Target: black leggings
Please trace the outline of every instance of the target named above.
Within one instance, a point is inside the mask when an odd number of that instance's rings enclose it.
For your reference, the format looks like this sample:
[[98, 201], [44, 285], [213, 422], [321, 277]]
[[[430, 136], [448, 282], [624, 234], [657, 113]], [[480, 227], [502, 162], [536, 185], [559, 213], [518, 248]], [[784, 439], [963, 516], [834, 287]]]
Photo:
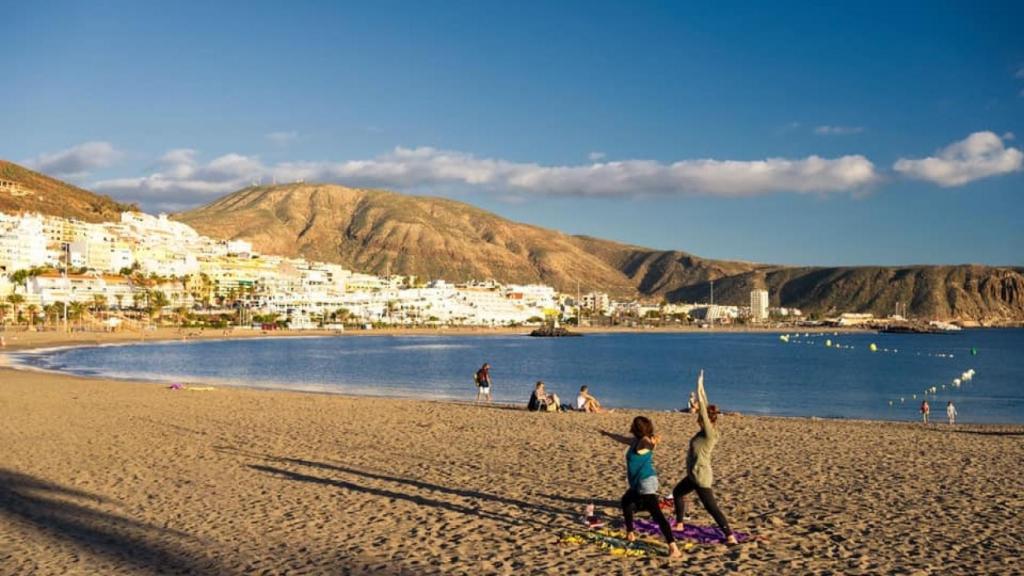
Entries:
[[682, 522], [684, 515], [684, 498], [686, 494], [695, 490], [704, 507], [714, 519], [726, 536], [729, 536], [732, 532], [724, 515], [720, 510], [717, 505], [712, 489], [700, 487], [688, 476], [677, 484], [673, 491], [674, 502], [676, 518], [677, 522]]
[[657, 494], [640, 494], [631, 488], [623, 496], [621, 502], [627, 533], [634, 532], [634, 513], [637, 508], [648, 512], [657, 523], [667, 543], [672, 544], [675, 540], [670, 526], [659, 506], [660, 499]]

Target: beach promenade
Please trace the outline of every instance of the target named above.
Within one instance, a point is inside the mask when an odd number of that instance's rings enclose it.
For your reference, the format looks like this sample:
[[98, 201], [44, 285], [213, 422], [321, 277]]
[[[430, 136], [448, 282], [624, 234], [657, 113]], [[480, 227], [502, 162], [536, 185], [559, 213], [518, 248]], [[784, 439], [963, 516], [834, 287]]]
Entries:
[[[734, 529], [756, 535], [758, 540], [733, 548], [715, 545], [690, 547], [681, 559], [617, 557], [591, 543], [565, 543], [565, 536], [584, 532], [578, 517], [589, 502], [607, 519], [619, 519], [618, 500], [624, 490], [623, 449], [614, 436], [626, 434], [633, 411], [606, 414], [539, 414], [506, 407], [225, 388], [173, 391], [159, 385], [0, 369], [0, 574], [657, 574], [661, 573], [838, 574], [1019, 574], [1018, 554], [1024, 542], [1019, 516], [1024, 507], [1024, 426], [963, 426], [730, 416], [720, 419], [723, 439], [715, 453], [716, 494]], [[691, 415], [647, 412], [665, 439], [655, 455], [664, 493], [682, 476], [687, 442], [696, 427]], [[8, 332], [8, 347], [58, 343], [50, 339], [12, 341]], [[694, 524], [714, 523], [698, 505], [692, 508]]]

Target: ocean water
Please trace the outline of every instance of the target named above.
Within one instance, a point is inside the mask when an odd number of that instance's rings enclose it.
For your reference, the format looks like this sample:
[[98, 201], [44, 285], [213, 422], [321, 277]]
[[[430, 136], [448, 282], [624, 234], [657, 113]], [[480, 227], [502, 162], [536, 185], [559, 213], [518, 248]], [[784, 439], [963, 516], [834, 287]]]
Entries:
[[[14, 355], [15, 361], [39, 367], [88, 375], [181, 382], [200, 382], [359, 394], [447, 399], [473, 399], [475, 392], [472, 375], [483, 362], [491, 363], [495, 400], [525, 403], [537, 379], [570, 404], [583, 383], [608, 407], [670, 411], [684, 406], [700, 369], [704, 368], [710, 401], [727, 411], [776, 415], [908, 420], [918, 419], [918, 408], [925, 391], [935, 385], [937, 393], [928, 395], [934, 420], [944, 420], [946, 402], [951, 399], [959, 409], [961, 422], [1024, 423], [1024, 330], [975, 330], [951, 335], [825, 334], [791, 335], [788, 344], [772, 333], [589, 334], [581, 338], [549, 339], [518, 336], [396, 336], [292, 338], [157, 343], [77, 348]], [[957, 388], [952, 381], [971, 368], [975, 378]]]

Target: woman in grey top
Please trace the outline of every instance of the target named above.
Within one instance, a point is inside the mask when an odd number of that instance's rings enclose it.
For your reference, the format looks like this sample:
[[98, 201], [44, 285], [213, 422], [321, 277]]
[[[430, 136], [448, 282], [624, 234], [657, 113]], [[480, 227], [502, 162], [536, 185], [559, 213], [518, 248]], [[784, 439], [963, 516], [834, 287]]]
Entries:
[[682, 530], [684, 526], [685, 508], [685, 495], [695, 490], [704, 507], [711, 515], [726, 536], [726, 544], [735, 545], [737, 541], [731, 530], [725, 517], [718, 507], [712, 490], [713, 476], [711, 461], [712, 452], [720, 437], [716, 424], [719, 411], [715, 405], [709, 405], [704, 387], [704, 375], [701, 369], [697, 382], [698, 420], [701, 430], [691, 438], [687, 458], [687, 475], [673, 490], [677, 530]]

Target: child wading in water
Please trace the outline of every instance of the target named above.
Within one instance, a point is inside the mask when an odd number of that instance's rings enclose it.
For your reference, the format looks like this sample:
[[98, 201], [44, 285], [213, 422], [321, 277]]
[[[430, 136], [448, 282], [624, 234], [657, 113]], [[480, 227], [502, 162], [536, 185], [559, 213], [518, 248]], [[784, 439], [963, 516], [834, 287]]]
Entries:
[[637, 540], [634, 528], [634, 514], [637, 508], [647, 511], [657, 523], [668, 545], [670, 558], [681, 558], [681, 553], [676, 544], [670, 525], [660, 509], [658, 491], [659, 485], [657, 475], [653, 465], [653, 451], [660, 439], [654, 432], [652, 420], [638, 415], [633, 421], [630, 431], [634, 438], [626, 454], [627, 477], [629, 488], [622, 498], [621, 502], [626, 528], [626, 539], [631, 542]]

